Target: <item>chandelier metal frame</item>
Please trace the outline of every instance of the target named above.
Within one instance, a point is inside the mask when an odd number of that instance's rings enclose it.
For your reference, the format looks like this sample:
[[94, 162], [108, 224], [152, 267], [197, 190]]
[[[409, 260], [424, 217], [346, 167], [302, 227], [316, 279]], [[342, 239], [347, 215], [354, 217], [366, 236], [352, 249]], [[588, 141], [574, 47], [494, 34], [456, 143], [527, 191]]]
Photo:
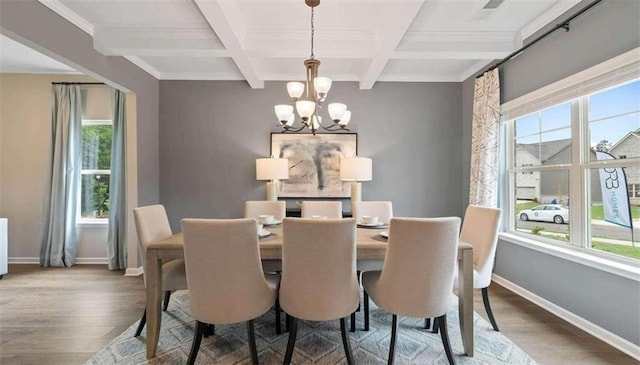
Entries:
[[[332, 82], [328, 77], [318, 77], [318, 70], [321, 63], [314, 55], [314, 37], [315, 33], [314, 20], [314, 8], [320, 4], [320, 0], [305, 0], [305, 4], [311, 8], [311, 53], [309, 58], [303, 62], [306, 69], [306, 83], [292, 82], [287, 83], [287, 89], [293, 105], [285, 104], [275, 105], [274, 110], [282, 128], [282, 133], [296, 133], [308, 128], [314, 136], [319, 129], [332, 132], [339, 131], [350, 131], [347, 127], [351, 117], [351, 113], [345, 104], [339, 103], [332, 103], [328, 105], [328, 112], [333, 123], [327, 126], [322, 125], [322, 119], [318, 114], [319, 109], [322, 109]], [[301, 126], [294, 127], [295, 117], [294, 108], [301, 120]], [[306, 90], [305, 98], [301, 97]]]

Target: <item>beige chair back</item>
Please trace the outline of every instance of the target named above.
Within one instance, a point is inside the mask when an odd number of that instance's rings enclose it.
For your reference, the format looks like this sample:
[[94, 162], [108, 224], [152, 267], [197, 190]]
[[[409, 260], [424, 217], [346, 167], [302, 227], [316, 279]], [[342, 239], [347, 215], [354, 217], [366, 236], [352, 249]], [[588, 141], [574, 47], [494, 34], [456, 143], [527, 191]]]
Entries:
[[371, 293], [377, 304], [387, 311], [402, 316], [430, 318], [444, 315], [449, 307], [452, 295], [453, 281], [457, 257], [458, 236], [461, 220], [457, 217], [448, 217], [444, 218], [392, 218], [390, 223], [388, 248], [375, 294]]
[[[172, 232], [165, 209], [163, 205], [157, 204], [159, 205], [154, 205], [135, 208], [133, 210], [134, 219], [138, 238], [138, 252], [143, 264], [143, 269], [146, 273], [146, 247], [149, 243], [163, 239], [171, 236]], [[146, 276], [144, 279], [146, 287]]]
[[391, 201], [357, 201], [352, 203], [353, 209], [354, 211], [352, 213], [357, 223], [361, 223], [362, 216], [377, 216], [381, 222], [388, 224], [393, 216], [392, 205]]
[[256, 318], [270, 309], [275, 300], [276, 293], [274, 289], [270, 288], [264, 276], [260, 259], [257, 226], [253, 218], [239, 219], [183, 219], [181, 223], [184, 236], [184, 251], [187, 279], [189, 287], [191, 313], [197, 321], [214, 324], [225, 324], [241, 322]]
[[303, 201], [301, 205], [301, 218], [310, 218], [314, 216], [324, 216], [331, 219], [342, 218], [342, 201]]
[[323, 321], [344, 318], [356, 310], [359, 299], [359, 286], [356, 273], [356, 232], [355, 219], [333, 219], [319, 220], [299, 218], [285, 218], [283, 225], [282, 276], [280, 290], [280, 304], [284, 311], [297, 318], [314, 321]]
[[246, 201], [245, 206], [244, 217], [257, 219], [261, 215], [273, 215], [275, 220], [281, 221], [285, 217], [286, 213], [286, 202], [282, 201]]
[[501, 209], [473, 205], [469, 205], [466, 211], [460, 235], [460, 240], [468, 243], [473, 246], [473, 252], [474, 270], [478, 273], [475, 275], [474, 288], [483, 288], [489, 286], [494, 264], [497, 245], [498, 232], [501, 215]]

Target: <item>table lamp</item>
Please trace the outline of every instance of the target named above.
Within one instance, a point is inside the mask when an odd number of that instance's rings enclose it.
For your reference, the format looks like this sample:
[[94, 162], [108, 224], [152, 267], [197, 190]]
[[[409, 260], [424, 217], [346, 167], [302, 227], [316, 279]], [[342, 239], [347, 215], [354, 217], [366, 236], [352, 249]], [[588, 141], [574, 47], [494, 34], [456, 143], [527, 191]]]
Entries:
[[270, 180], [266, 185], [266, 200], [276, 201], [278, 199], [277, 194], [277, 190], [278, 180], [283, 179], [288, 179], [288, 159], [284, 158], [258, 158], [256, 161], [256, 180]]
[[356, 157], [351, 157], [341, 159], [340, 174], [340, 179], [344, 181], [352, 181], [351, 186], [351, 199], [352, 203], [361, 200], [361, 185], [360, 181], [372, 181], [372, 161], [370, 158]]

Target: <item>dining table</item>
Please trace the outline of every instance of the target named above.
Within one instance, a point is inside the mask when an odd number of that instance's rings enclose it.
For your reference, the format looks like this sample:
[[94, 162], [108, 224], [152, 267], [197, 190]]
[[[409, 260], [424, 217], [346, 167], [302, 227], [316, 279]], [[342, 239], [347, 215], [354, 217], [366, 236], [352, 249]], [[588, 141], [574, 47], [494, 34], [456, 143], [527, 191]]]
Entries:
[[[146, 248], [146, 259], [147, 265], [145, 274], [146, 280], [146, 316], [147, 320], [146, 355], [148, 359], [155, 357], [159, 338], [161, 322], [162, 284], [162, 275], [161, 268], [163, 263], [175, 259], [184, 259], [183, 245], [184, 241], [182, 233], [176, 233], [169, 237], [161, 240], [149, 243]], [[467, 356], [473, 356], [474, 346], [473, 327], [473, 250], [470, 244], [460, 241], [458, 245], [458, 311], [460, 330], [462, 336], [464, 351]], [[382, 270], [387, 248], [386, 238], [380, 235], [381, 229], [359, 228], [357, 230], [357, 271], [364, 271]], [[278, 269], [281, 263], [283, 234], [281, 225], [264, 228], [271, 234], [259, 239], [260, 254], [264, 269], [270, 271]]]

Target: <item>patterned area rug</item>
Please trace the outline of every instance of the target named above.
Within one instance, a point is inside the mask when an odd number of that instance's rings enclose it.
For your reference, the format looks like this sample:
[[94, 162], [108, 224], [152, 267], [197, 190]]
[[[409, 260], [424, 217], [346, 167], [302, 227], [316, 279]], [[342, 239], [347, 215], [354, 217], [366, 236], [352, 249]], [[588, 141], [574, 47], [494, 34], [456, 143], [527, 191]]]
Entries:
[[[168, 310], [163, 313], [159, 344], [156, 358], [148, 361], [145, 356], [145, 331], [137, 338], [133, 337], [137, 322], [92, 357], [86, 364], [184, 364], [187, 360], [193, 336], [194, 322], [190, 315], [188, 293], [174, 293]], [[471, 358], [464, 355], [457, 314], [457, 302], [454, 301], [447, 315], [450, 341], [457, 364], [536, 364], [531, 358], [502, 334], [494, 331], [488, 323], [474, 312], [475, 340], [475, 356]], [[339, 320], [327, 322], [299, 322], [297, 340], [293, 358], [294, 364], [346, 364], [339, 328]], [[396, 350], [396, 364], [448, 364], [440, 336], [422, 328], [423, 319], [400, 318]], [[355, 361], [360, 364], [387, 364], [391, 327], [391, 315], [379, 309], [371, 302], [370, 332], [363, 331], [362, 313], [357, 314], [357, 331], [349, 334]], [[215, 336], [202, 340], [196, 364], [251, 364], [247, 340], [245, 323], [232, 325], [217, 325]], [[288, 333], [275, 335], [274, 311], [272, 310], [255, 320], [255, 331], [260, 364], [282, 364], [287, 345]]]

